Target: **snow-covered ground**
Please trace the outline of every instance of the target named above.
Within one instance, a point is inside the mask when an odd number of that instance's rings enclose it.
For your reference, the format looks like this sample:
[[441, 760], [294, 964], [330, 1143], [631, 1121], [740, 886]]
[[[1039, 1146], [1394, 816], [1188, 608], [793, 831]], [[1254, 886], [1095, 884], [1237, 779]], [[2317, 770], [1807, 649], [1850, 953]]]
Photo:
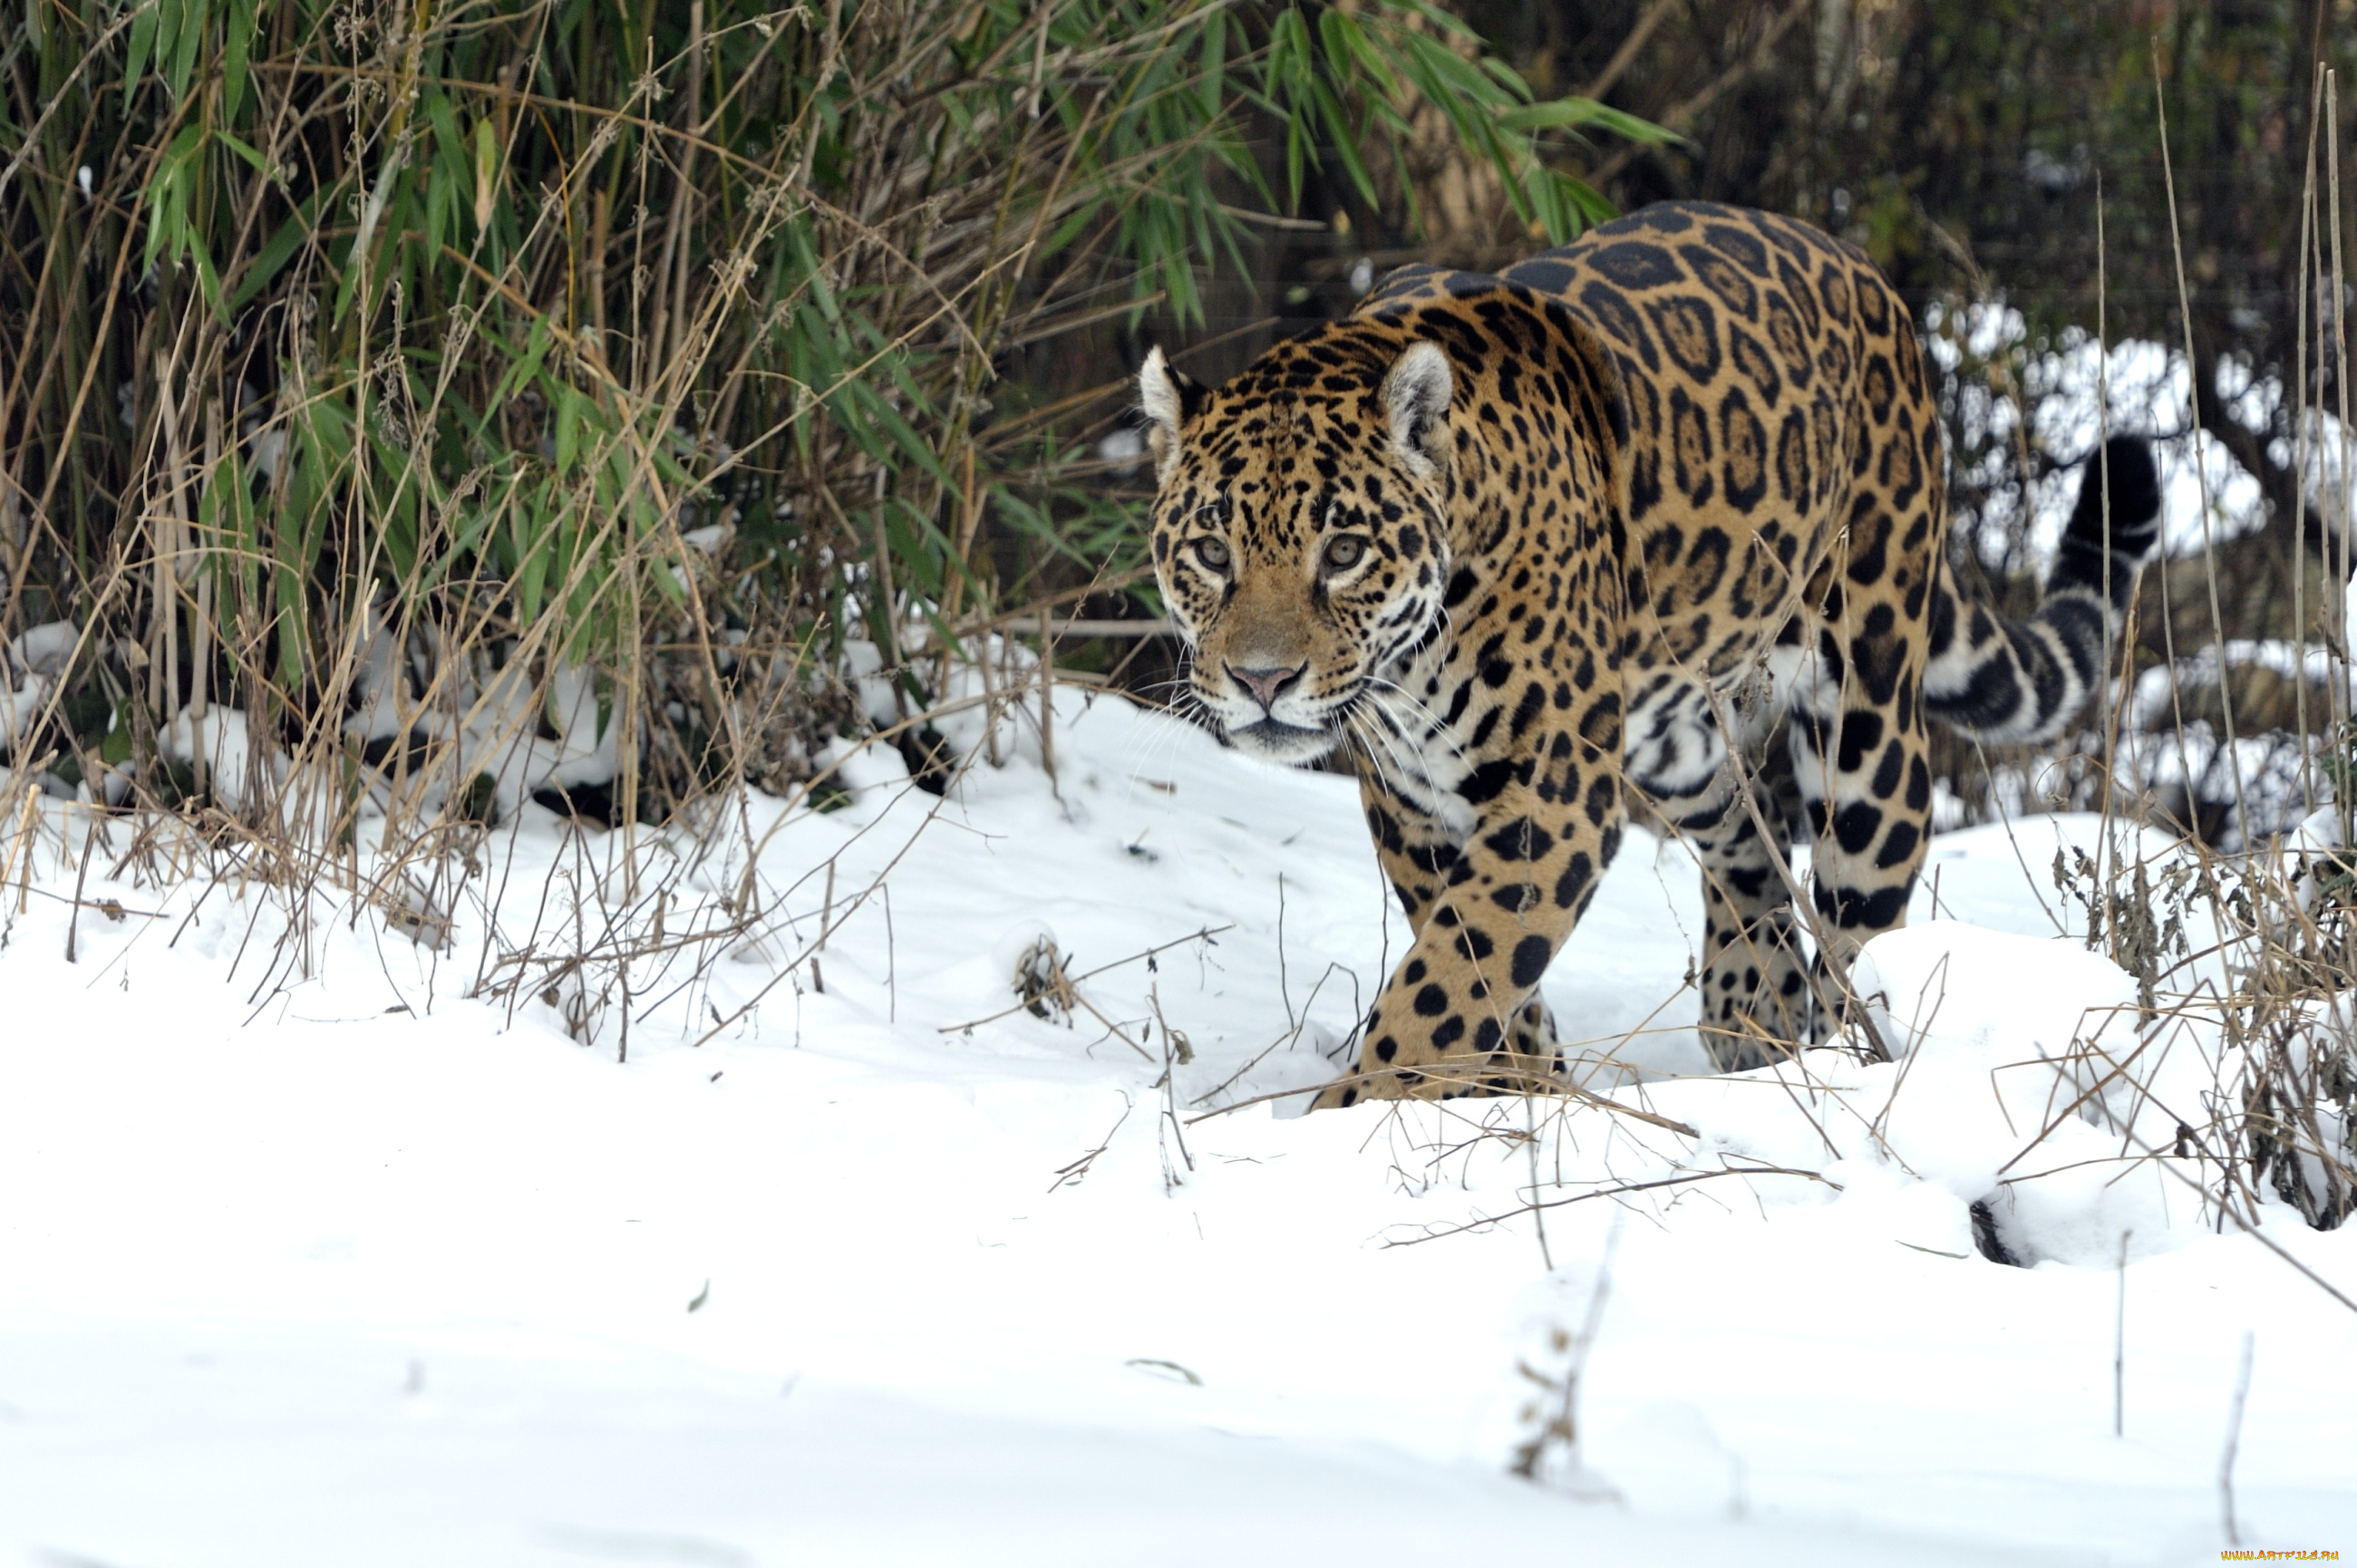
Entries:
[[[2294, 1265], [2357, 1297], [2357, 1231], [2313, 1232], [2271, 1202], [2260, 1243], [2137, 1146], [2222, 1081], [2214, 1041], [2192, 1028], [2148, 1043], [2136, 1075], [2083, 1098], [2089, 1051], [2132, 1047], [2134, 983], [2058, 932], [2057, 844], [2095, 843], [2092, 820], [2040, 820], [1940, 838], [1910, 930], [1869, 953], [1895, 1067], [1813, 1052], [1800, 1069], [1708, 1079], [1682, 991], [1700, 902], [1684, 854], [1634, 834], [1546, 986], [1566, 1036], [1589, 1042], [1582, 1081], [1624, 1108], [1495, 1102], [1289, 1116], [1404, 944], [1344, 779], [1268, 770], [1168, 720], [1065, 689], [1046, 773], [1036, 732], [940, 799], [907, 788], [888, 755], [851, 757], [852, 802], [823, 815], [755, 800], [689, 834], [575, 832], [537, 809], [370, 899], [142, 870], [129, 824], [48, 801], [10, 821], [0, 954], [0, 1563], [144, 1568], [639, 1562], [644, 1563], [2213, 1563], [2223, 1542], [2219, 1474], [2244, 1334], [2256, 1333], [2233, 1491], [2244, 1545], [2357, 1552], [2357, 1316]], [[1550, 1449], [1536, 1485], [1506, 1473], [1594, 1314], [1576, 1405], [1580, 1468]], [[1082, 1004], [1069, 1020], [1012, 1009], [1016, 961], [1051, 933]], [[1967, 1205], [1985, 1197], [2022, 1269], [1978, 1255]], [[2125, 1437], [2112, 1434], [2115, 1314], [2125, 1289]]]

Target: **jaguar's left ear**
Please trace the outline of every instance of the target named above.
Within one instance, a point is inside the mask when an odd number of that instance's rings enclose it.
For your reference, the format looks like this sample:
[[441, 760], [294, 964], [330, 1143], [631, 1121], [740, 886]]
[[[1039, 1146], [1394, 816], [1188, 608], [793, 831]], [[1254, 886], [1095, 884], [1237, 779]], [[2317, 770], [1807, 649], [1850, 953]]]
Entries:
[[1181, 423], [1200, 409], [1206, 389], [1169, 365], [1158, 346], [1150, 350], [1138, 376], [1140, 403], [1147, 419], [1147, 443], [1156, 463], [1157, 478], [1167, 473], [1178, 452]]
[[1414, 471], [1427, 475], [1449, 456], [1451, 439], [1447, 417], [1453, 392], [1453, 375], [1446, 354], [1433, 343], [1419, 341], [1411, 344], [1395, 361], [1383, 381], [1381, 396], [1389, 424], [1394, 449]]

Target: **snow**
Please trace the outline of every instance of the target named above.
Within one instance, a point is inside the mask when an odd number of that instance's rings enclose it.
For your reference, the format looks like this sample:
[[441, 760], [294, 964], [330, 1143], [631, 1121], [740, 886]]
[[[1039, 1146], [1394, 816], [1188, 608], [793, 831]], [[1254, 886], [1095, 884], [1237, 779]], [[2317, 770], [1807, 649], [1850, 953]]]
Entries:
[[8, 756], [47, 710], [52, 691], [80, 642], [81, 629], [70, 622], [54, 622], [37, 627], [10, 640], [0, 655], [0, 756]]
[[[2220, 683], [2220, 649], [2214, 645], [2198, 649], [2171, 666], [2157, 664], [2136, 675], [2125, 718], [2127, 727], [2141, 730], [2173, 728], [2179, 705], [2195, 705]], [[2232, 671], [2257, 667], [2319, 689], [2319, 698], [2327, 697], [2336, 682], [2348, 693], [2352, 682], [2352, 672], [2329, 649], [2274, 639], [2231, 639], [2223, 644], [2225, 666]], [[2312, 725], [2319, 730], [2330, 723], [2330, 713], [2319, 712]]]
[[[1986, 302], [1956, 310], [1931, 305], [1924, 314], [1927, 349], [1955, 381], [1957, 433], [1977, 459], [1959, 456], [1958, 490], [1986, 489], [1980, 537], [1994, 552], [1985, 564], [2006, 569], [2005, 541], [2024, 538], [2042, 575], [2077, 499], [2082, 463], [2108, 432], [2153, 436], [2164, 499], [2162, 539], [2169, 557], [2199, 556], [2206, 545], [2263, 526], [2266, 504], [2258, 480], [2206, 434], [2189, 439], [2191, 376], [2179, 348], [2138, 338], [2101, 345], [2081, 328], [2066, 328], [2050, 342], [2032, 343], [2028, 320], [2016, 306]], [[2298, 409], [2277, 376], [2256, 377], [2231, 360], [2220, 365], [2217, 391], [2240, 424], [2270, 441], [2273, 461], [2304, 466], [2312, 493], [2331, 508], [2341, 495], [2341, 467], [2347, 435], [2330, 413]], [[2067, 466], [2031, 482], [2027, 497], [2009, 492], [2020, 455], [2032, 447]], [[2273, 435], [2275, 415], [2287, 401], [2296, 405], [2283, 422], [2306, 428], [2300, 451]], [[1967, 360], [2011, 364], [2011, 371], [1986, 378]], [[2018, 376], [2018, 391], [2004, 387]]]
[[[16, 789], [0, 851], [0, 1564], [740, 1563], [1421, 1563], [1454, 1557], [1739, 1563], [2195, 1563], [2222, 1547], [2217, 1475], [2243, 1332], [2258, 1335], [2234, 1486], [2244, 1545], [2357, 1551], [2357, 1316], [2204, 1201], [2170, 1162], [2122, 1154], [2232, 1075], [2222, 1047], [2190, 1026], [2129, 1093], [2084, 1075], [2133, 1045], [2135, 982], [2077, 942], [2049, 867], [2102, 834], [2093, 818], [2050, 818], [1942, 836], [1908, 931], [1869, 947], [1861, 976], [1896, 1062], [1825, 1053], [1735, 1079], [1704, 1077], [1684, 977], [1701, 920], [1691, 860], [1634, 832], [1545, 988], [1595, 1104], [1501, 1101], [1291, 1117], [1405, 945], [1345, 779], [1257, 766], [1177, 723], [1071, 687], [1058, 691], [1051, 746], [1015, 736], [937, 799], [886, 748], [842, 751], [843, 809], [819, 813], [755, 795], [668, 831], [576, 831], [525, 800], [478, 840], [397, 862], [372, 841], [301, 894], [240, 874], [224, 844], [156, 834]], [[1578, 1374], [1577, 1487], [1505, 1474], [1568, 1331], [1597, 1305], [1600, 1328]], [[2357, 1230], [2317, 1233], [2269, 1199], [2265, 1239], [2345, 1294], [2357, 1295]], [[1035, 1017], [1010, 982], [1046, 938], [1078, 1000]], [[1976, 1254], [1968, 1206], [1985, 1197], [2020, 1269]], [[2115, 1311], [2126, 1289], [2126, 1437], [2111, 1433]]]

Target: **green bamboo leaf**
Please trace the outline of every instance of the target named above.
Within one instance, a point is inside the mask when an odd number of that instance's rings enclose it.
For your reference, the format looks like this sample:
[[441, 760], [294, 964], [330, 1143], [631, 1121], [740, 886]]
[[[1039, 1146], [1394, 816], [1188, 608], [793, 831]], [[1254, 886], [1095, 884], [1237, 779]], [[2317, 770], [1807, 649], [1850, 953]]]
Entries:
[[198, 165], [207, 137], [202, 126], [185, 126], [160, 158], [149, 190], [150, 212], [145, 263], [151, 269], [161, 260], [177, 266], [191, 238], [189, 228]]
[[1572, 177], [1549, 170], [1550, 177], [1556, 182], [1568, 207], [1579, 216], [1583, 225], [1591, 226], [1609, 221], [1619, 216], [1619, 210], [1608, 197], [1589, 185]]
[[1506, 111], [1497, 117], [1501, 127], [1516, 131], [1533, 131], [1558, 127], [1578, 128], [1595, 123], [1595, 112], [1603, 107], [1591, 100], [1566, 98], [1535, 103]]
[[[126, 113], [135, 100], [136, 91], [155, 47], [160, 22], [161, 0], [144, 0], [133, 21], [128, 45], [124, 76], [124, 107]], [[38, 12], [38, 5], [27, 6], [28, 12]]]
[[248, 55], [255, 22], [253, 0], [231, 0], [227, 18], [223, 57], [223, 117], [234, 123], [247, 86]]
[[1373, 182], [1359, 154], [1357, 131], [1340, 100], [1326, 81], [1317, 79], [1310, 83], [1312, 98], [1336, 153], [1363, 201], [1372, 207], [1378, 199]]
[[495, 408], [505, 402], [526, 381], [537, 374], [553, 346], [553, 338], [545, 317], [535, 317], [530, 329], [526, 349], [503, 376], [487, 403], [487, 407]]
[[1205, 120], [1216, 119], [1222, 113], [1226, 96], [1225, 68], [1227, 47], [1226, 13], [1216, 9], [1205, 18], [1202, 28], [1197, 90], [1198, 108]]
[[946, 488], [955, 489], [955, 482], [931, 445], [926, 442], [900, 413], [879, 398], [873, 401], [871, 416], [883, 430], [888, 439], [909, 459]]
[[555, 400], [555, 469], [560, 475], [570, 472], [577, 453], [587, 401], [576, 390], [567, 385], [559, 392]]
[[200, 237], [192, 234], [188, 241], [188, 252], [193, 267], [198, 276], [201, 295], [224, 328], [233, 325], [221, 295], [221, 282], [208, 247]]
[[230, 297], [227, 308], [233, 314], [250, 301], [279, 274], [313, 232], [313, 220], [323, 196], [331, 198], [339, 186], [314, 194], [302, 202], [248, 263]]
[[465, 167], [470, 156], [468, 140], [459, 129], [454, 103], [448, 93], [437, 91], [428, 91], [421, 94], [422, 105], [428, 123], [434, 131], [436, 148], [441, 158], [455, 160], [460, 167]]
[[475, 135], [473, 214], [478, 233], [489, 229], [493, 213], [500, 158], [494, 131], [490, 119], [478, 121]]
[[1590, 123], [1594, 127], [1639, 144], [1654, 145], [1673, 144], [1690, 145], [1687, 138], [1674, 131], [1620, 110], [1598, 104]]
[[1381, 49], [1353, 17], [1340, 10], [1332, 10], [1321, 16], [1320, 25], [1329, 65], [1336, 80], [1358, 93], [1370, 93], [1379, 101], [1396, 95], [1400, 86]]
[[1436, 28], [1478, 43], [1482, 42], [1480, 34], [1465, 20], [1423, 0], [1381, 0], [1385, 8], [1401, 11], [1418, 17]]
[[305, 671], [309, 642], [307, 608], [303, 592], [305, 575], [282, 564], [276, 574], [277, 624], [279, 660], [278, 683], [282, 693], [300, 693], [306, 687]]
[[210, 133], [210, 140], [222, 145], [244, 161], [257, 172], [267, 172], [266, 161], [259, 151], [247, 143], [227, 131], [216, 129]]
[[1533, 101], [1534, 96], [1527, 82], [1509, 63], [1492, 57], [1484, 56], [1480, 62], [1481, 69], [1502, 91], [1502, 100], [1521, 103], [1527, 103]]
[[[209, 30], [210, 18], [207, 13], [207, 0], [180, 0], [182, 14], [172, 50], [168, 83], [175, 103], [184, 100], [200, 47]], [[159, 48], [159, 59], [165, 52]]]
[[551, 527], [535, 530], [531, 541], [522, 550], [515, 575], [519, 610], [522, 625], [531, 625], [538, 619], [545, 601], [545, 588], [549, 575], [550, 558], [554, 529]]
[[493, 514], [489, 508], [479, 508], [462, 513], [449, 540], [449, 548], [439, 555], [428, 567], [431, 581], [438, 581], [451, 562], [466, 559], [478, 549], [490, 528]]
[[158, 73], [166, 76], [168, 87], [168, 64], [175, 51], [186, 8], [187, 0], [157, 0], [157, 25], [152, 58], [153, 66]]
[[683, 579], [686, 575], [685, 569], [667, 561], [662, 561], [651, 574], [651, 580], [660, 596], [674, 609], [683, 607], [687, 601], [687, 591]]

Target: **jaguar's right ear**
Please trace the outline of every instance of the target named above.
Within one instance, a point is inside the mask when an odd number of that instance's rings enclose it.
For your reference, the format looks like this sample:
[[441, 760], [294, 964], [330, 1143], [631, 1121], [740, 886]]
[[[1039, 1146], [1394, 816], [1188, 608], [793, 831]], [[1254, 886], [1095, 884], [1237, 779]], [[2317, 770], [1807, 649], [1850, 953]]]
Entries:
[[1178, 455], [1181, 423], [1200, 411], [1208, 389], [1169, 366], [1159, 346], [1151, 349], [1139, 373], [1140, 403], [1147, 417], [1147, 440], [1158, 478], [1166, 474]]
[[1429, 476], [1449, 453], [1450, 438], [1448, 419], [1455, 381], [1446, 353], [1431, 342], [1414, 341], [1400, 355], [1383, 381], [1382, 401], [1387, 413], [1394, 450], [1414, 472]]

